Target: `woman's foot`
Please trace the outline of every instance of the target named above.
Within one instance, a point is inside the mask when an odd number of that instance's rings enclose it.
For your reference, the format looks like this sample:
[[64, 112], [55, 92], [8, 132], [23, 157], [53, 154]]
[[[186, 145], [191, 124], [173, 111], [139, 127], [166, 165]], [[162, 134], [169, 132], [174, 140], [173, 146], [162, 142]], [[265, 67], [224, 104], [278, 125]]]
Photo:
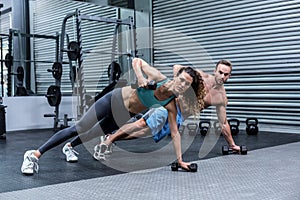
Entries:
[[34, 155], [35, 151], [36, 150], [27, 150], [24, 155], [24, 159], [21, 168], [21, 172], [26, 175], [33, 175], [35, 171], [37, 174], [38, 172], [39, 167], [38, 164], [38, 157]]

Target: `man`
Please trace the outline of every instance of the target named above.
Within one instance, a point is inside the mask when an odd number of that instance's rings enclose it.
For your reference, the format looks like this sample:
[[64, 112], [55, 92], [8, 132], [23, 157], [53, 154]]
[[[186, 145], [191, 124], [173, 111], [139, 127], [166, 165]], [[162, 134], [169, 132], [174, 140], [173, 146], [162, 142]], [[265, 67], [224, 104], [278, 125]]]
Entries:
[[[226, 60], [220, 60], [216, 65], [213, 75], [204, 72], [200, 70], [198, 70], [202, 77], [205, 88], [204, 108], [215, 105], [221, 131], [229, 146], [234, 150], [239, 151], [240, 147], [235, 144], [231, 134], [230, 126], [227, 120], [226, 109], [228, 102], [224, 84], [230, 77], [232, 69], [232, 65], [230, 61]], [[168, 128], [167, 111], [163, 108], [155, 108], [146, 113], [142, 118], [132, 123], [128, 123], [123, 126], [115, 133], [104, 139], [106, 140], [95, 146], [94, 158], [98, 160], [105, 160], [105, 150], [107, 154], [110, 151], [107, 151], [113, 142], [120, 139], [131, 139], [140, 137], [152, 133], [153, 139], [157, 142], [171, 132]], [[180, 108], [177, 117], [177, 122], [179, 126], [184, 119], [192, 113], [184, 107], [184, 104], [178, 103], [177, 104]], [[65, 145], [64, 149], [68, 149], [68, 144], [70, 149], [69, 151], [63, 150], [68, 158], [69, 157], [73, 159], [72, 161], [77, 161], [77, 157], [73, 152], [73, 147], [82, 142], [72, 142]], [[186, 66], [174, 65], [173, 71], [175, 76], [179, 69]], [[180, 98], [177, 98], [177, 102], [180, 102]], [[81, 140], [78, 137], [75, 141]], [[182, 111], [183, 118], [181, 115]]]

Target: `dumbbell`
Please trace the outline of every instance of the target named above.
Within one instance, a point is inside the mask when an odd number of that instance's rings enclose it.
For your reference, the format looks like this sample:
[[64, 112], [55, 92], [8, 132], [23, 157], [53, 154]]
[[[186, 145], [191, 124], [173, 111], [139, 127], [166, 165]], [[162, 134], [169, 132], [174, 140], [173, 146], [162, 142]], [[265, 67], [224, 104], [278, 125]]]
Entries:
[[147, 88], [150, 90], [155, 90], [157, 86], [157, 82], [156, 84], [155, 81], [150, 81], [149, 83], [148, 81]]
[[[155, 90], [157, 86], [157, 82], [156, 84], [155, 81], [150, 81], [149, 83], [148, 81], [146, 88], [150, 90]], [[138, 87], [138, 83], [136, 82], [137, 83], [132, 83], [131, 86], [132, 89], [137, 89]]]
[[189, 131], [189, 135], [196, 135], [197, 131], [198, 125], [194, 123], [189, 123], [187, 124], [187, 128]]
[[[188, 167], [191, 173], [192, 172], [197, 172], [197, 169], [198, 167], [196, 163], [191, 163]], [[180, 169], [181, 167], [178, 162], [173, 162], [171, 165], [171, 170], [174, 171], [178, 171], [179, 167]]]
[[210, 121], [200, 121], [199, 126], [201, 135], [204, 136], [206, 136], [207, 132], [208, 133], [210, 126]]
[[239, 133], [239, 129], [240, 121], [237, 119], [229, 119], [228, 122], [230, 126], [232, 136], [233, 135], [237, 135]]
[[237, 151], [230, 148], [226, 145], [222, 146], [222, 153], [223, 155], [234, 154], [241, 153], [239, 154], [246, 155], [247, 153], [247, 147], [244, 145], [240, 146], [240, 152]]
[[256, 118], [247, 118], [246, 121], [246, 131], [248, 135], [257, 135], [259, 130], [257, 124], [258, 126], [258, 119]]

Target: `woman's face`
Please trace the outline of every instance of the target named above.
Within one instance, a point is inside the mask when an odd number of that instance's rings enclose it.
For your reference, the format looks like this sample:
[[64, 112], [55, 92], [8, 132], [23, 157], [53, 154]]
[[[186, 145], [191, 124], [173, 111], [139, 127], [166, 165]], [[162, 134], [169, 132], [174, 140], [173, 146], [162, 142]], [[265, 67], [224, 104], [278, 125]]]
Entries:
[[180, 94], [184, 93], [191, 85], [193, 81], [193, 79], [189, 74], [184, 71], [183, 72], [176, 77], [175, 76], [174, 82], [173, 89], [174, 87], [174, 92]]

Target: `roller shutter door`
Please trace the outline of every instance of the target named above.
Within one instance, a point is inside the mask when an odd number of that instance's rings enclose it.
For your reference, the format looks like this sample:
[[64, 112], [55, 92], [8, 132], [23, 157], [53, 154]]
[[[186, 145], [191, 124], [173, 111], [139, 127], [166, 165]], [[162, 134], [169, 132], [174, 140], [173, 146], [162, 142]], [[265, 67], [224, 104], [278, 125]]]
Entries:
[[[261, 130], [299, 133], [300, 101], [300, 0], [289, 1], [281, 0], [267, 0], [263, 1], [249, 0], [234, 1], [230, 0], [215, 1], [207, 0], [200, 1], [192, 0], [183, 1], [153, 0], [153, 22], [154, 64], [167, 73], [171, 74], [170, 67], [164, 67], [175, 63], [190, 64], [211, 73], [216, 62], [220, 59], [230, 59], [233, 64], [233, 72], [231, 78], [226, 85], [229, 101], [227, 114], [229, 118], [237, 118], [243, 122], [249, 117], [258, 117]], [[182, 42], [182, 38], [173, 33], [179, 33], [194, 41], [199, 45], [198, 49], [189, 43]], [[174, 49], [182, 49], [183, 54], [174, 53]], [[207, 51], [207, 55], [198, 53], [202, 49]]]

